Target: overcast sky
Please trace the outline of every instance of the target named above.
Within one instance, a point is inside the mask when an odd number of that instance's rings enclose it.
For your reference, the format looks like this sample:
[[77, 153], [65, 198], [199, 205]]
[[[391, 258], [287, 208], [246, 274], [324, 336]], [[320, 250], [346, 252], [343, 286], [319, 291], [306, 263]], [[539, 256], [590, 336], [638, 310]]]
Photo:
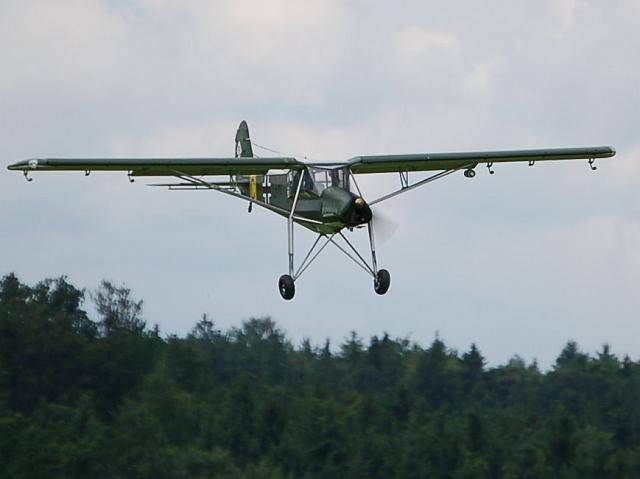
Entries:
[[[0, 1], [0, 275], [13, 271], [26, 283], [64, 274], [77, 286], [95, 288], [104, 277], [129, 286], [145, 303], [145, 318], [166, 333], [186, 334], [205, 311], [223, 330], [253, 316], [271, 315], [295, 342], [306, 336], [319, 344], [327, 337], [338, 344], [354, 329], [363, 337], [386, 332], [428, 345], [436, 334], [462, 353], [475, 341], [492, 365], [503, 363], [516, 353], [545, 367], [552, 363], [567, 340], [574, 339], [589, 353], [609, 342], [616, 353], [640, 360], [640, 176], [638, 158], [640, 151], [640, 3], [635, 0], [610, 2], [567, 0], [456, 2], [284, 1], [117, 0]], [[146, 187], [144, 177], [129, 185], [125, 174], [42, 173], [31, 184], [4, 166], [22, 158], [54, 156], [232, 156], [235, 130], [241, 119], [247, 119], [253, 141], [300, 158], [337, 162], [359, 154], [407, 153], [491, 149], [611, 145], [619, 152], [614, 159], [597, 161], [598, 171], [592, 172], [585, 161], [496, 166], [494, 176], [481, 167], [473, 181], [457, 174], [384, 203], [381, 213], [399, 224], [394, 236], [379, 246], [379, 264], [392, 272], [392, 287], [385, 297], [375, 295], [370, 278], [337, 251], [329, 251], [298, 280], [295, 300], [285, 303], [277, 292], [277, 278], [287, 270], [286, 221], [259, 208], [249, 215], [244, 202], [212, 192], [174, 192]], [[398, 175], [362, 179], [367, 198], [398, 186]], [[314, 236], [298, 228], [296, 247], [301, 254]], [[351, 235], [365, 247], [366, 232]]]

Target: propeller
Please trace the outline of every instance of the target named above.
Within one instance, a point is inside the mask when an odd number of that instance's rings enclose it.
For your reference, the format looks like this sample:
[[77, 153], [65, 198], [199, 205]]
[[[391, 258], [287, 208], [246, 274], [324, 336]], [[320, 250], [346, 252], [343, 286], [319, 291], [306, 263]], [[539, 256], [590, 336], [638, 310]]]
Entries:
[[373, 224], [376, 237], [376, 242], [380, 244], [384, 244], [394, 236], [399, 226], [399, 224], [389, 212], [384, 210], [384, 208], [376, 207], [373, 209]]
[[371, 208], [362, 197], [357, 197], [354, 202], [355, 210], [357, 213], [356, 219], [361, 225], [363, 221], [371, 221], [375, 231], [376, 237], [380, 244], [383, 244], [393, 237], [399, 225], [395, 220], [392, 214], [379, 207]]

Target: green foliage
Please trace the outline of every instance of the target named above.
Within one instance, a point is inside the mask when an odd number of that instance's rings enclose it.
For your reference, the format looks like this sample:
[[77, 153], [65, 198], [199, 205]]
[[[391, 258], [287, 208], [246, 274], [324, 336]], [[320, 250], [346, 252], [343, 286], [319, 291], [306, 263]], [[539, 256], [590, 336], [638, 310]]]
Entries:
[[306, 340], [296, 348], [270, 318], [253, 318], [225, 332], [204, 315], [187, 336], [161, 338], [156, 330], [149, 330], [142, 315], [142, 302], [133, 298], [128, 288], [104, 281], [92, 296], [98, 316], [92, 320], [82, 308], [86, 295], [63, 277], [28, 286], [10, 274], [0, 280], [0, 477], [193, 478], [470, 478], [632, 478], [640, 468], [640, 364], [627, 357], [620, 360], [606, 344], [594, 356], [581, 352], [576, 342], [568, 342], [550, 371], [544, 372], [516, 356], [503, 366], [489, 368], [476, 344], [460, 355], [437, 337], [427, 348], [385, 334], [365, 340], [353, 332], [341, 345], [316, 347]]
[[103, 336], [110, 336], [121, 332], [142, 333], [147, 325], [141, 318], [143, 301], [136, 301], [132, 299], [130, 295], [131, 291], [124, 286], [118, 287], [109, 281], [103, 280], [98, 288], [92, 295], [96, 309], [101, 318], [98, 323]]
[[82, 385], [91, 373], [85, 364], [78, 361], [85, 353], [96, 332], [95, 325], [89, 321], [85, 312], [79, 308], [84, 293], [70, 285], [64, 277], [53, 280], [45, 280], [32, 287], [20, 284], [14, 275], [9, 275], [0, 280], [0, 380], [3, 386], [3, 394], [13, 410], [30, 414], [42, 399], [66, 403], [75, 401], [82, 392]]

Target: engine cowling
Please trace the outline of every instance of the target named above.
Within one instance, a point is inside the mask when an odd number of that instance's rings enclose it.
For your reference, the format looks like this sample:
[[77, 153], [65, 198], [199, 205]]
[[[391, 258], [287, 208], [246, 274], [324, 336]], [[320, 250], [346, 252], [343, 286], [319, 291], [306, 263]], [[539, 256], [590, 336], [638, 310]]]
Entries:
[[339, 222], [349, 226], [356, 226], [368, 223], [372, 217], [371, 209], [364, 199], [344, 189], [337, 187], [327, 187], [321, 194], [321, 199], [322, 219], [326, 222]]

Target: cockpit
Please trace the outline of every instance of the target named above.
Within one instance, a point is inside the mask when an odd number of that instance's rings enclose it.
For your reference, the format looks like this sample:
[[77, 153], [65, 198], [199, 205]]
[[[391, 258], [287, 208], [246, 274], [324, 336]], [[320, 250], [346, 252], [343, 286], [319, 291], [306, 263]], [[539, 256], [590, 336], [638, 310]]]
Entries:
[[333, 167], [309, 166], [302, 170], [294, 170], [289, 172], [288, 177], [288, 197], [294, 197], [300, 180], [300, 175], [304, 174], [300, 188], [300, 193], [301, 197], [319, 197], [324, 190], [329, 187], [337, 187], [349, 191], [349, 171], [347, 167]]

